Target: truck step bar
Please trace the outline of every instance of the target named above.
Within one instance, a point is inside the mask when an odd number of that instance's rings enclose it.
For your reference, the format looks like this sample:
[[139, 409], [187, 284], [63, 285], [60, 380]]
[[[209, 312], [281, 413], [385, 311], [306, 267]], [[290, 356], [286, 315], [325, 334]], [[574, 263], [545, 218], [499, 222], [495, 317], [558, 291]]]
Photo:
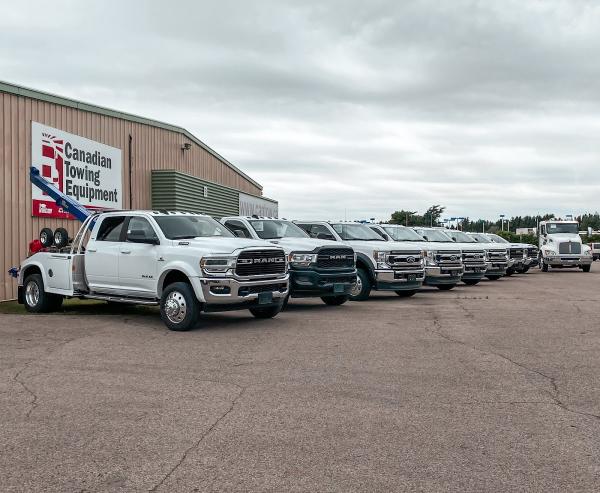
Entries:
[[94, 299], [114, 302], [119, 303], [132, 304], [136, 304], [153, 306], [157, 306], [159, 303], [157, 301], [141, 298], [124, 297], [111, 295], [93, 294], [82, 294], [81, 297], [88, 299]]

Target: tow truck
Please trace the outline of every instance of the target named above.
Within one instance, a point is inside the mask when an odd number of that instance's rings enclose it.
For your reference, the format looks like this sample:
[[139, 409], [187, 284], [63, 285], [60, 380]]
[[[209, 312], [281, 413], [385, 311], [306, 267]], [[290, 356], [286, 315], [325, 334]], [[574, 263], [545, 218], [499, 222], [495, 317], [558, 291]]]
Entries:
[[42, 178], [34, 166], [30, 171], [30, 180], [82, 223], [74, 239], [69, 241], [66, 230], [60, 228], [53, 233], [45, 227], [40, 234], [41, 249], [37, 249], [17, 268], [10, 269], [11, 275], [18, 277], [18, 302], [25, 305], [27, 311], [37, 313], [57, 310], [65, 298], [97, 299], [111, 302], [150, 305], [159, 305], [162, 320], [169, 329], [178, 331], [189, 330], [197, 324], [201, 312], [247, 309], [257, 318], [271, 318], [278, 314], [289, 291], [289, 279], [287, 259], [283, 249], [264, 241], [237, 238], [225, 227], [209, 216], [185, 212], [144, 210], [91, 212]]

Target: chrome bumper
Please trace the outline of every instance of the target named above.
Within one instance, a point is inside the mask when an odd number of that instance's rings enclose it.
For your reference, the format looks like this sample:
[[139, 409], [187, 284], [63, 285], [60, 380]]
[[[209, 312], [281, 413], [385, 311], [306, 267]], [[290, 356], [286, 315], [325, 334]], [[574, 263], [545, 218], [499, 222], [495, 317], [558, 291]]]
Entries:
[[544, 260], [545, 263], [550, 266], [564, 266], [562, 267], [585, 265], [589, 265], [593, 262], [593, 258], [589, 256], [578, 256], [561, 255], [554, 257], [545, 257]]
[[252, 280], [241, 281], [233, 278], [200, 278], [199, 280], [205, 303], [213, 305], [220, 305], [237, 304], [257, 301], [260, 293], [271, 292], [273, 301], [282, 301], [289, 294], [289, 273], [283, 276], [270, 279]]
[[[377, 282], [391, 283], [402, 282], [406, 282], [423, 281], [425, 276], [424, 270], [420, 269], [416, 270], [375, 270], [375, 278]], [[416, 276], [413, 280], [408, 277], [412, 275]]]

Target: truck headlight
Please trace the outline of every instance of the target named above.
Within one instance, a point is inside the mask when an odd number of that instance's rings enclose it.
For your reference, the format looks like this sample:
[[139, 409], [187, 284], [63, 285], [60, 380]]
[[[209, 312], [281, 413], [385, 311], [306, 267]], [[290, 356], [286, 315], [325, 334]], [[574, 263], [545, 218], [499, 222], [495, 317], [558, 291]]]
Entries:
[[311, 264], [316, 262], [317, 258], [317, 254], [305, 253], [291, 253], [288, 258], [290, 265], [297, 267], [307, 267]]
[[203, 257], [200, 262], [200, 266], [203, 271], [207, 273], [227, 273], [229, 270], [234, 268], [236, 264], [236, 257], [228, 256], [221, 257]]
[[434, 251], [427, 251], [426, 253], [425, 260], [425, 264], [428, 266], [437, 266], [436, 257], [436, 252]]
[[375, 251], [374, 250], [373, 255], [376, 265], [378, 269], [389, 269], [390, 267], [387, 261], [388, 259], [388, 253], [390, 252], [380, 251]]
[[553, 257], [555, 256], [555, 252], [551, 251], [547, 251], [549, 250], [545, 251], [545, 257]]

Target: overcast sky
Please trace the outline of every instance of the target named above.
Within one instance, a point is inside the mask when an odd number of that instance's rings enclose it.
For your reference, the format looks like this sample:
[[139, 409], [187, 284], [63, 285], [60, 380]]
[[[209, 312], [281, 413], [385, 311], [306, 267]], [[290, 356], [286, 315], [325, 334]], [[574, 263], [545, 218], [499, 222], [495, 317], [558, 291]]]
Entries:
[[181, 125], [263, 184], [265, 195], [280, 200], [280, 216], [296, 218], [353, 219], [370, 218], [387, 219], [392, 211], [403, 208], [422, 212], [434, 202], [447, 206], [447, 216], [498, 218], [498, 214], [577, 213], [600, 209], [600, 2], [594, 1], [368, 1], [185, 1], [1, 2], [0, 25], [0, 79]]

